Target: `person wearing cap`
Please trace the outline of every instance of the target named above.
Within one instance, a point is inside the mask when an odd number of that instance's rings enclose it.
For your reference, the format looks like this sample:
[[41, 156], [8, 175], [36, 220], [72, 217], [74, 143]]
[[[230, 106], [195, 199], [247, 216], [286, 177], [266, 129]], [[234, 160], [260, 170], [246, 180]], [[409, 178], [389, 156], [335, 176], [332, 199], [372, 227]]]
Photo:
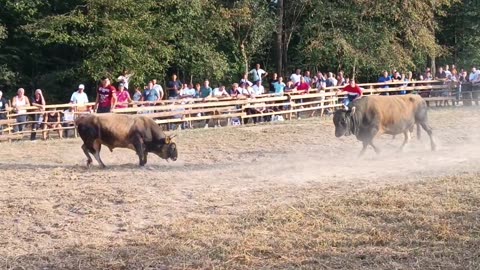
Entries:
[[[78, 86], [78, 90], [73, 93], [70, 100], [70, 104], [75, 104], [80, 105], [88, 103], [88, 97], [84, 91], [85, 87], [83, 83]], [[77, 110], [80, 108], [76, 107]]]
[[97, 88], [97, 94], [95, 103], [94, 108], [94, 112], [99, 113], [108, 113], [112, 111], [116, 102], [116, 88], [112, 85], [111, 84], [110, 79], [106, 77], [102, 77], [101, 81], [101, 85]]
[[120, 83], [118, 87], [118, 91], [116, 92], [117, 98], [117, 104], [116, 102], [115, 108], [127, 108], [129, 103], [133, 102], [133, 101], [130, 96], [129, 92], [125, 89], [125, 87], [124, 83]]

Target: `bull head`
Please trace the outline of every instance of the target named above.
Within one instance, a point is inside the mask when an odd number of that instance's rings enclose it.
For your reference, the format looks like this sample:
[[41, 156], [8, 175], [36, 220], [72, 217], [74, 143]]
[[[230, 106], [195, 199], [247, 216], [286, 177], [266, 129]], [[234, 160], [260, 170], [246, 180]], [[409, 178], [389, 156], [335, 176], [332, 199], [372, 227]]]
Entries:
[[352, 112], [351, 111], [343, 110], [337, 110], [334, 114], [333, 120], [335, 127], [335, 135], [336, 137], [347, 136], [351, 135]]
[[178, 157], [177, 147], [175, 141], [174, 143], [172, 139], [177, 135], [172, 135], [174, 136], [166, 136], [165, 141], [165, 146], [164, 144], [162, 148], [162, 152], [161, 156], [168, 161], [170, 159], [174, 161], [176, 161]]

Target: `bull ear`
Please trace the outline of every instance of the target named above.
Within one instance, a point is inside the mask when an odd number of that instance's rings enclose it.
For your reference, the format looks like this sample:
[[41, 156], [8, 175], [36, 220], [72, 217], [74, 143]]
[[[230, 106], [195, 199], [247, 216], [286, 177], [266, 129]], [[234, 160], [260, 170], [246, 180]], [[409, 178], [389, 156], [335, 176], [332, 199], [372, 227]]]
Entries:
[[171, 142], [171, 137], [170, 136], [166, 136], [165, 141], [166, 144], [170, 144]]

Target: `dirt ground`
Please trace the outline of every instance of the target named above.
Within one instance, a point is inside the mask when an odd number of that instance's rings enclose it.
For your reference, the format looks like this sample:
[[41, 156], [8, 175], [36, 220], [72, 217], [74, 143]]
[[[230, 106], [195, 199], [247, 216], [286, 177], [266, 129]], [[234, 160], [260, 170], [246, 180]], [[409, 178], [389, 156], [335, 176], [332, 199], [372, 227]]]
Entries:
[[378, 156], [370, 147], [363, 158], [357, 159], [362, 144], [353, 137], [335, 138], [332, 119], [313, 118], [281, 123], [178, 131], [176, 139], [179, 150], [179, 160], [167, 162], [150, 154], [147, 165], [141, 168], [133, 150], [102, 148], [101, 156], [108, 168], [101, 170], [95, 160], [93, 169], [86, 169], [80, 139], [6, 143], [0, 145], [0, 269], [271, 269], [480, 269], [480, 182], [479, 178], [480, 144], [480, 109], [476, 107], [430, 109], [430, 121], [439, 149], [435, 152], [430, 151], [429, 138], [423, 130], [420, 141], [415, 137], [402, 153], [396, 152], [404, 137], [384, 135], [376, 140], [382, 151]]

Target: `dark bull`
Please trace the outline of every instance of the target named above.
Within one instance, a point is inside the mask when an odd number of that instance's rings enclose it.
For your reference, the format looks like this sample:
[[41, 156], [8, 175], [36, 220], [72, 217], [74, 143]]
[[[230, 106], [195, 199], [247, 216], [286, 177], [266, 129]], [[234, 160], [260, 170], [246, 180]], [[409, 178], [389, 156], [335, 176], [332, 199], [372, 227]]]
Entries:
[[112, 152], [114, 148], [126, 148], [134, 150], [139, 158], [139, 165], [144, 166], [147, 162], [147, 156], [149, 152], [153, 153], [166, 160], [177, 160], [178, 154], [176, 145], [172, 140], [173, 136], [166, 136], [159, 125], [155, 123], [152, 119], [146, 116], [136, 115], [129, 115], [108, 113], [106, 114], [94, 114], [78, 117], [75, 122], [78, 132], [83, 142], [82, 149], [87, 157], [87, 167], [91, 166], [92, 160], [90, 154], [93, 154], [98, 163], [103, 167], [105, 166], [100, 157], [101, 144], [107, 146]]

